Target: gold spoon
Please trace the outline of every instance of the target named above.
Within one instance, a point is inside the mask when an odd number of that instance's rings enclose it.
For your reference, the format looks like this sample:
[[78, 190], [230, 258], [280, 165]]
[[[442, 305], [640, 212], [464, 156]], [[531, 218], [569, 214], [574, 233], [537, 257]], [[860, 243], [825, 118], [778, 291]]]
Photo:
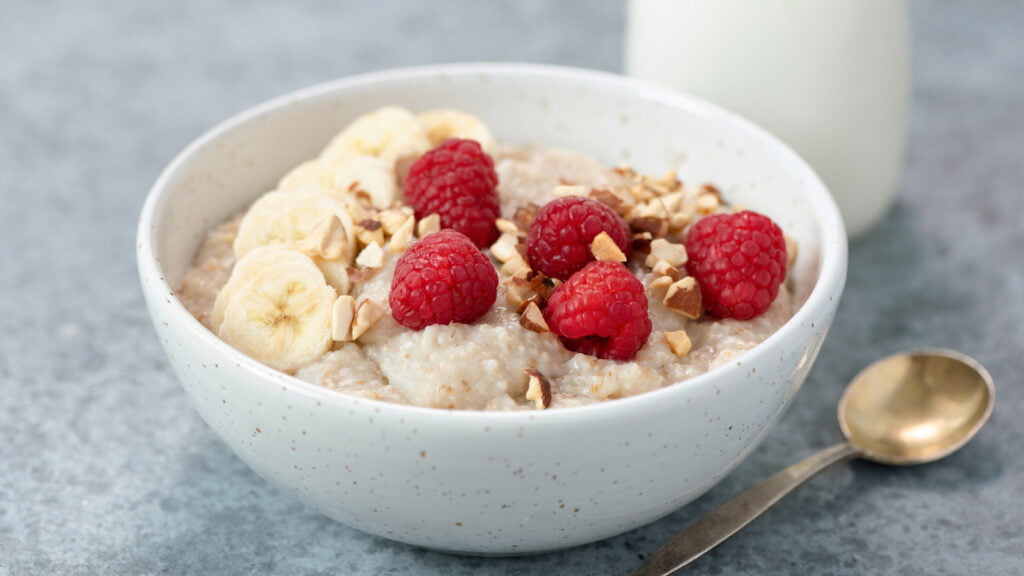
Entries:
[[825, 449], [785, 469], [738, 495], [685, 529], [641, 564], [630, 576], [668, 576], [695, 560], [746, 526], [803, 483], [834, 464], [854, 457], [891, 465], [909, 465], [935, 461], [952, 453], [970, 440], [990, 416], [994, 403], [994, 386], [990, 375], [978, 362], [960, 353], [941, 349], [927, 349], [896, 354], [875, 362], [860, 372], [848, 386], [838, 406], [838, 421], [846, 441]]

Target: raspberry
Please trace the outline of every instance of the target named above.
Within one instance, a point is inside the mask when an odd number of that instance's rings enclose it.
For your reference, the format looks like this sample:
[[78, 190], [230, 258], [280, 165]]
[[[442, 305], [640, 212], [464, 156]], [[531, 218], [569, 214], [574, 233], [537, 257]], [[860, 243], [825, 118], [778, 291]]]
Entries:
[[606, 232], [628, 258], [632, 247], [628, 226], [615, 212], [602, 203], [583, 197], [567, 196], [548, 203], [539, 210], [529, 230], [526, 241], [528, 257], [531, 267], [550, 277], [566, 280], [594, 258], [591, 252], [591, 241], [602, 231]]
[[552, 332], [558, 335], [567, 349], [607, 359], [625, 361], [632, 359], [648, 338], [652, 327], [648, 314], [648, 302], [642, 283], [620, 262], [595, 261], [588, 264], [552, 293], [544, 310], [545, 318]]
[[410, 167], [403, 184], [403, 191], [406, 202], [414, 208], [417, 220], [436, 212], [440, 217], [441, 227], [454, 229], [468, 236], [478, 248], [486, 248], [499, 237], [495, 222], [500, 214], [499, 200], [496, 190], [498, 179], [492, 159], [483, 152], [477, 141], [461, 139], [449, 139], [416, 160]]
[[389, 302], [393, 319], [414, 331], [433, 324], [470, 323], [482, 316], [490, 309], [496, 299], [498, 276], [490, 259], [479, 250], [468, 237], [457, 231], [446, 229], [428, 235], [412, 245], [397, 261], [389, 295]]
[[755, 212], [744, 211], [734, 214], [721, 214], [708, 216], [696, 222], [688, 232], [685, 243], [689, 257], [687, 271], [701, 286], [703, 304], [708, 312], [718, 317], [744, 320], [752, 318], [764, 312], [776, 298], [779, 287], [786, 275], [787, 255], [785, 239], [781, 230], [770, 218]]

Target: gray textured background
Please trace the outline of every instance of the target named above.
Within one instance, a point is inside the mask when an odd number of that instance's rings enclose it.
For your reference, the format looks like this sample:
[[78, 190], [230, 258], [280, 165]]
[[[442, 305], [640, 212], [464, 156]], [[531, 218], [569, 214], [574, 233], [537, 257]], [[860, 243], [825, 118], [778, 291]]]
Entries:
[[785, 464], [839, 439], [833, 411], [845, 381], [873, 358], [902, 348], [936, 345], [964, 350], [988, 365], [997, 382], [999, 404], [990, 425], [966, 449], [941, 463], [904, 470], [857, 463], [841, 466], [811, 483], [687, 572], [693, 574], [1024, 574], [1024, 393], [1020, 379], [1024, 346], [1024, 191], [1024, 1], [913, 1], [915, 69], [911, 143], [898, 204], [872, 236], [852, 246], [849, 282], [834, 328], [796, 404], [763, 446], [709, 494], [680, 513], [621, 537], [561, 553], [514, 559], [460, 558], [389, 543], [317, 516], [254, 475], [220, 443], [194, 413], [167, 366], [144, 308], [134, 265], [134, 227], [144, 196], [160, 170], [188, 141], [223, 118], [275, 95], [335, 77], [394, 66], [466, 60], [521, 60], [620, 70], [623, 17], [621, 2], [326, 2], [286, 8], [275, 2], [6, 2], [0, 5], [0, 463], [0, 574], [622, 574], [695, 517]]

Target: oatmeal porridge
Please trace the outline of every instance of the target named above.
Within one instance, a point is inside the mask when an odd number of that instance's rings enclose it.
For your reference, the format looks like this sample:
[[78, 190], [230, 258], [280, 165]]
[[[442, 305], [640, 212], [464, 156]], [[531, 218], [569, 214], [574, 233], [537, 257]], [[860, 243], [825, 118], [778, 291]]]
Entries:
[[[755, 298], [739, 289], [737, 298], [757, 301], [756, 313], [737, 313], [733, 319], [708, 300], [713, 278], [700, 285], [689, 235], [697, 222], [712, 216], [749, 214], [729, 205], [713, 185], [681, 183], [672, 172], [656, 178], [623, 167], [609, 168], [583, 153], [549, 148], [499, 143], [478, 118], [448, 109], [417, 114], [389, 106], [363, 116], [344, 129], [319, 156], [293, 169], [246, 211], [210, 230], [177, 292], [189, 312], [222, 339], [257, 360], [309, 382], [345, 393], [392, 402], [451, 409], [514, 410], [568, 407], [635, 395], [690, 378], [729, 362], [764, 340], [794, 314], [790, 282], [782, 280], [795, 252], [795, 242], [784, 238], [781, 275]], [[498, 279], [492, 301], [472, 322], [441, 321], [414, 328], [396, 312], [393, 290], [409, 276], [395, 273], [414, 246], [443, 228], [445, 210], [419, 209], [447, 193], [428, 182], [423, 189], [431, 197], [413, 207], [409, 183], [435, 167], [422, 165], [432, 154], [438, 164], [449, 158], [436, 151], [457, 140], [468, 140], [493, 165], [495, 206], [492, 214], [481, 200], [472, 204], [454, 227], [469, 226], [462, 237], [480, 247]], [[644, 311], [642, 338], [626, 360], [593, 351], [593, 339], [564, 335], [551, 308], [559, 291], [568, 292], [593, 263], [616, 262], [634, 278]], [[577, 198], [590, 209], [599, 204], [604, 218], [622, 222], [585, 238], [587, 267], [560, 275], [541, 272], [531, 227], [551, 204]], [[450, 306], [464, 305], [457, 297]]]

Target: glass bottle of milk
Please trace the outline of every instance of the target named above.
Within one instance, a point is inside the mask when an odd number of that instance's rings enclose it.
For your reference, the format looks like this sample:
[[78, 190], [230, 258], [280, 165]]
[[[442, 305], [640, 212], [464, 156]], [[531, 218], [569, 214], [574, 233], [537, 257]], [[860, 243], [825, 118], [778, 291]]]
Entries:
[[909, 34], [906, 0], [629, 0], [624, 68], [629, 75], [679, 88], [719, 104], [754, 121], [789, 144], [815, 168], [836, 199], [851, 238], [861, 234], [885, 214], [899, 180], [906, 138], [910, 85]]

